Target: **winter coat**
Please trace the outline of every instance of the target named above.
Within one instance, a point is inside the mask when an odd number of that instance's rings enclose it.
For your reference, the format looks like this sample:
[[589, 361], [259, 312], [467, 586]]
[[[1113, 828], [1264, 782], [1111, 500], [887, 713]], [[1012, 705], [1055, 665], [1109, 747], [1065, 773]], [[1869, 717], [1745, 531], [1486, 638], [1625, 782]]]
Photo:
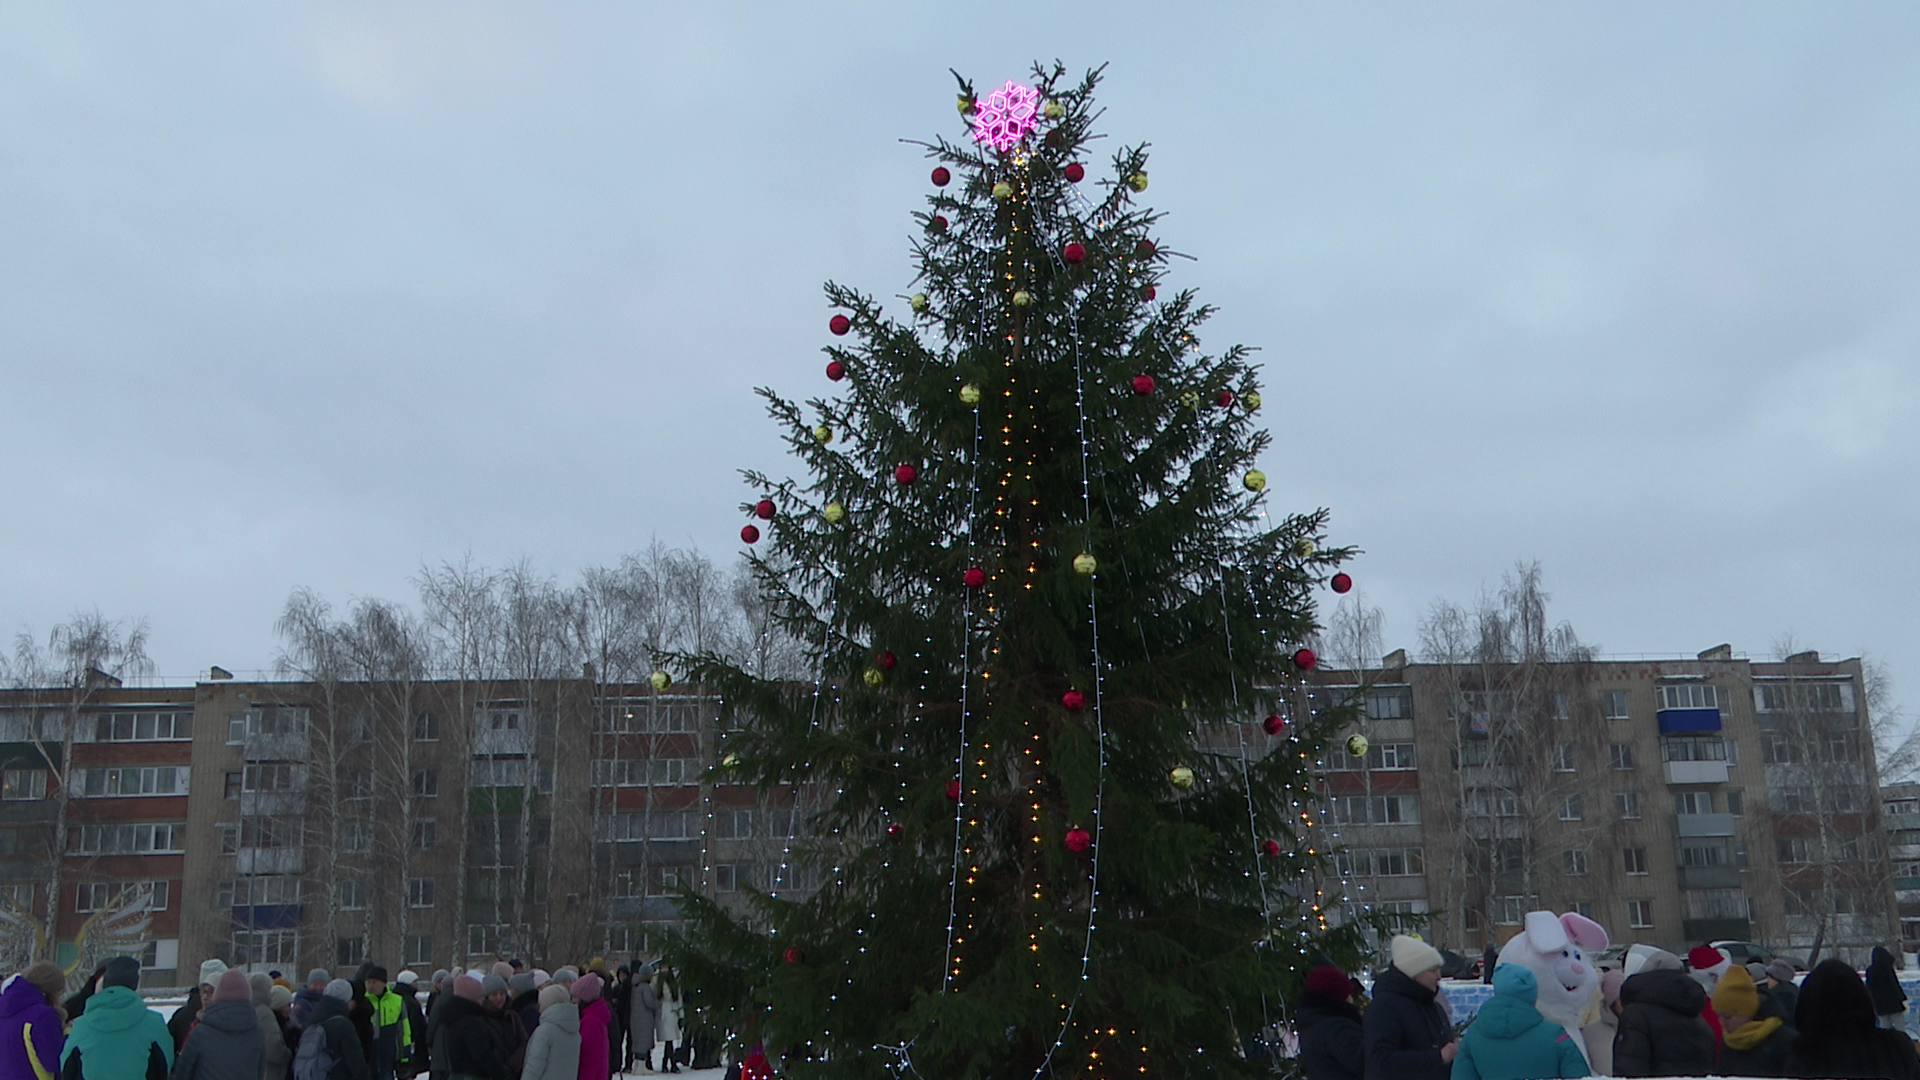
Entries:
[[1460, 1043], [1451, 1071], [1452, 1080], [1538, 1080], [1542, 1078], [1574, 1078], [1589, 1076], [1589, 1065], [1578, 1044], [1561, 1025], [1547, 1021], [1534, 1005], [1538, 991], [1536, 977], [1530, 969], [1515, 964], [1499, 965], [1493, 979], [1494, 995], [1481, 1007]]
[[609, 1031], [612, 1021], [610, 1006], [602, 999], [596, 999], [579, 1012], [579, 1048], [577, 1074], [578, 1080], [606, 1080], [610, 1075], [610, 1056], [611, 1046]]
[[197, 1020], [203, 1005], [199, 991], [195, 988], [189, 992], [187, 1002], [164, 1021], [173, 1041], [176, 1054], [184, 1046], [184, 1042]]
[[1764, 992], [1774, 1001], [1779, 1013], [1792, 1025], [1797, 1009], [1800, 989], [1796, 983], [1786, 982], [1769, 988]]
[[536, 1031], [542, 1014], [538, 1004], [538, 990], [529, 990], [510, 998], [507, 1008], [521, 1018], [523, 1027], [530, 1035]]
[[58, 1071], [65, 1040], [65, 1024], [58, 1011], [49, 1004], [40, 987], [17, 975], [0, 992], [0, 1080], [47, 1080]]
[[174, 1062], [173, 1041], [166, 1022], [131, 988], [113, 985], [93, 994], [81, 1019], [74, 1023], [62, 1052], [62, 1080], [164, 1080]]
[[1820, 962], [1802, 983], [1794, 1025], [1798, 1032], [1788, 1049], [1785, 1068], [1787, 1076], [1829, 1078], [1884, 1078], [1888, 1080], [1920, 1080], [1920, 1056], [1903, 1032], [1877, 1028], [1871, 993], [1851, 967], [1839, 959]]
[[426, 1037], [427, 1029], [424, 1012], [416, 992], [411, 986], [399, 985], [398, 990], [402, 999], [403, 1011], [411, 1044], [410, 1051], [402, 1057], [403, 1061], [409, 1062], [416, 1072], [427, 1072], [430, 1062], [430, 1055]]
[[1717, 1070], [1721, 1075], [1750, 1077], [1776, 1077], [1785, 1076], [1787, 1054], [1797, 1033], [1778, 1015], [1751, 1020], [1740, 1028], [1725, 1033]]
[[494, 1029], [502, 1050], [505, 1067], [510, 1076], [516, 1076], [523, 1069], [528, 1033], [517, 1015], [505, 1009], [482, 1004], [482, 1015]]
[[303, 1028], [308, 1026], [311, 1015], [319, 1002], [325, 996], [322, 992], [313, 990], [310, 986], [303, 985], [294, 991], [294, 1002], [290, 1008], [290, 1018], [294, 1026]]
[[370, 1080], [372, 1072], [350, 1019], [347, 1003], [323, 995], [308, 1014], [308, 1027], [320, 1027], [325, 1039], [327, 1052], [335, 1063], [328, 1080]]
[[172, 1080], [260, 1080], [265, 1062], [264, 1039], [250, 1001], [215, 1001], [203, 1011], [171, 1072]]
[[450, 1075], [474, 1077], [484, 1080], [512, 1080], [514, 1074], [508, 1069], [506, 1051], [496, 1022], [488, 1016], [484, 1006], [453, 995], [446, 995], [439, 1006], [439, 1016], [430, 1022], [439, 1025], [445, 1053], [443, 1063], [439, 1044], [434, 1051], [436, 1067], [445, 1067]]
[[1365, 1073], [1365, 1039], [1359, 1010], [1348, 1001], [1309, 991], [1303, 993], [1295, 1015], [1302, 1065], [1308, 1080], [1363, 1080]]
[[287, 1045], [284, 1032], [279, 1019], [270, 1006], [270, 983], [268, 991], [263, 993], [256, 986], [252, 993], [252, 1009], [263, 1039], [265, 1053], [262, 1080], [289, 1080], [292, 1051]]
[[403, 993], [390, 984], [378, 997], [367, 997], [373, 1043], [370, 1057], [376, 1072], [384, 1075], [406, 1056], [406, 1050], [416, 1036], [409, 1026]]
[[1376, 978], [1373, 989], [1374, 999], [1363, 1017], [1366, 1051], [1365, 1080], [1448, 1080], [1451, 1067], [1441, 1058], [1441, 1048], [1453, 1038], [1443, 1007], [1436, 1000], [1436, 991], [1425, 988], [1398, 969], [1389, 967]]
[[658, 1005], [657, 1036], [660, 1041], [675, 1044], [677, 1048], [682, 1042], [682, 1027], [683, 1007], [678, 995], [673, 989], [669, 988], [663, 992], [656, 990]]
[[651, 980], [636, 981], [630, 998], [629, 1021], [633, 1050], [637, 1056], [649, 1057], [656, 1038], [659, 1003], [657, 992]]
[[521, 1080], [576, 1080], [581, 1074], [581, 1053], [582, 1041], [580, 1012], [573, 1002], [561, 1002], [550, 1006], [540, 1014], [540, 1022], [529, 1039], [525, 1062], [520, 1076]]
[[1876, 946], [1872, 951], [1869, 965], [1866, 970], [1866, 986], [1872, 1001], [1874, 1013], [1879, 1016], [1900, 1015], [1905, 1013], [1907, 996], [1899, 983], [1897, 970], [1892, 956], [1886, 949]]
[[1613, 1051], [1613, 1075], [1622, 1077], [1705, 1076], [1714, 1072], [1716, 1047], [1712, 1031], [1700, 1014], [1708, 999], [1704, 988], [1684, 971], [1662, 969], [1637, 973], [1622, 984], [1620, 996], [1622, 1011]]

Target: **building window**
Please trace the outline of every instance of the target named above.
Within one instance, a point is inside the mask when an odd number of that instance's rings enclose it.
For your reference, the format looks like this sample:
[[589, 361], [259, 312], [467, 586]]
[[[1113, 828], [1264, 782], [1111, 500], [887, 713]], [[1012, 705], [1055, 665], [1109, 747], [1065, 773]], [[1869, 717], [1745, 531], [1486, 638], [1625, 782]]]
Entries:
[[1769, 788], [1770, 802], [1774, 811], [1781, 813], [1815, 813], [1815, 801], [1812, 788], [1801, 786]]
[[1623, 849], [1623, 858], [1625, 873], [1632, 875], [1649, 874], [1647, 851], [1646, 847], [1629, 847]]
[[308, 729], [308, 711], [302, 708], [264, 708], [247, 710], [235, 714], [229, 719], [227, 744], [232, 745], [243, 744], [247, 737], [264, 736], [291, 736], [304, 735]]
[[229, 771], [224, 774], [224, 798], [230, 800], [237, 800], [241, 794], [242, 786], [242, 773], [238, 771]]
[[1583, 820], [1583, 810], [1581, 796], [1577, 795], [1563, 795], [1560, 800], [1559, 819], [1563, 821], [1578, 821]]
[[1411, 689], [1396, 689], [1374, 690], [1367, 694], [1366, 713], [1369, 718], [1378, 720], [1391, 719], [1406, 719], [1412, 717], [1412, 698]]
[[1859, 791], [1852, 786], [1842, 785], [1835, 787], [1832, 792], [1831, 802], [1833, 811], [1839, 813], [1856, 813], [1860, 811], [1861, 804]]
[[1463, 930], [1470, 932], [1476, 932], [1482, 929], [1481, 913], [1477, 907], [1469, 906], [1462, 911], [1462, 920]]
[[355, 769], [345, 772], [342, 781], [342, 798], [350, 800], [362, 800], [372, 798], [374, 793], [374, 782], [371, 770], [365, 769]]
[[1552, 771], [1570, 773], [1576, 771], [1576, 756], [1574, 744], [1558, 744], [1553, 748]]
[[1798, 836], [1775, 836], [1777, 862], [1784, 864], [1802, 864], [1812, 862], [1813, 845], [1810, 837]]
[[175, 854], [184, 852], [185, 824], [157, 823], [151, 824], [90, 825], [69, 828], [68, 854], [92, 855], [117, 854]]
[[1499, 925], [1517, 926], [1523, 924], [1526, 912], [1534, 906], [1531, 902], [1534, 898], [1519, 896], [1494, 897], [1495, 922]]
[[429, 877], [407, 879], [407, 900], [409, 908], [420, 909], [435, 907], [435, 879]]
[[1337, 854], [1335, 860], [1340, 872], [1349, 876], [1417, 876], [1424, 873], [1423, 855], [1420, 848], [1391, 848], [1387, 849], [1361, 849]]
[[687, 866], [655, 866], [650, 869], [648, 885], [649, 896], [665, 896], [677, 889], [690, 886], [693, 879], [692, 867]]
[[1635, 768], [1634, 760], [1633, 745], [1629, 743], [1615, 743], [1610, 745], [1610, 755], [1611, 767], [1615, 770], [1631, 770]]
[[301, 769], [293, 763], [280, 763], [256, 764], [244, 766], [242, 789], [243, 793], [278, 792], [292, 792], [300, 790]]
[[1637, 792], [1615, 792], [1617, 815], [1623, 820], [1628, 820], [1641, 818]]
[[423, 711], [415, 715], [413, 726], [413, 737], [415, 741], [427, 742], [438, 741], [440, 737], [440, 719], [436, 713], [429, 711]]
[[354, 911], [365, 910], [367, 905], [367, 891], [363, 883], [356, 879], [344, 879], [338, 883], [339, 909], [345, 911]]
[[373, 721], [371, 715], [363, 712], [353, 715], [349, 721], [349, 742], [356, 745], [370, 743], [373, 737]]
[[148, 911], [164, 911], [168, 908], [170, 883], [166, 881], [147, 881], [143, 882], [104, 882], [80, 883], [76, 888], [75, 912], [83, 914], [131, 908], [145, 900]]
[[372, 844], [372, 825], [368, 822], [348, 822], [343, 824], [341, 849], [343, 854], [354, 855], [364, 855], [370, 853]]
[[191, 768], [184, 766], [96, 768], [75, 770], [70, 776], [70, 786], [75, 795], [83, 797], [115, 797], [187, 795]]
[[221, 824], [217, 825], [220, 834], [221, 856], [232, 856], [238, 853], [239, 847], [240, 827], [236, 824]]
[[1371, 768], [1384, 771], [1416, 770], [1415, 743], [1383, 743], [1369, 747], [1368, 761]]
[[1735, 816], [1741, 816], [1744, 812], [1744, 806], [1743, 793], [1741, 789], [1728, 789], [1725, 793], [1728, 813]]
[[1631, 719], [1628, 707], [1628, 692], [1615, 690], [1602, 692], [1601, 698], [1602, 712], [1605, 719], [1610, 720], [1627, 720]]
[[422, 967], [435, 963], [433, 951], [433, 936], [429, 934], [418, 934], [406, 936], [403, 962], [409, 965]]
[[1728, 865], [1730, 852], [1726, 847], [1713, 844], [1685, 846], [1680, 848], [1680, 865], [1684, 867], [1703, 868]]
[[433, 849], [437, 839], [437, 829], [435, 821], [431, 819], [424, 819], [414, 821], [412, 825], [411, 846], [416, 850], [425, 851]]
[[1893, 817], [1920, 816], [1920, 799], [1896, 799], [1886, 801], [1884, 805], [1886, 814]]
[[4, 778], [0, 785], [3, 789], [0, 794], [6, 801], [42, 800], [46, 798], [47, 782], [47, 772], [43, 769], [9, 769], [4, 771]]
[[367, 955], [366, 940], [364, 936], [338, 937], [336, 944], [336, 965], [342, 967], [356, 967], [366, 961]]
[[175, 741], [190, 740], [192, 736], [192, 713], [188, 711], [173, 712], [133, 712], [100, 714], [95, 718], [94, 741]]
[[1573, 912], [1587, 918], [1593, 918], [1594, 904], [1590, 901], [1572, 901], [1569, 906]]
[[1818, 682], [1819, 683], [1763, 684], [1755, 686], [1757, 707], [1762, 712], [1808, 711], [1813, 712], [1851, 712], [1852, 683]]
[[1568, 876], [1585, 876], [1588, 871], [1588, 853], [1581, 849], [1568, 849], [1563, 851], [1563, 871]]
[[1627, 902], [1630, 928], [1645, 929], [1654, 927], [1650, 900], [1630, 900]]
[[1700, 815], [1713, 813], [1713, 800], [1711, 791], [1701, 792], [1676, 792], [1674, 796], [1675, 800], [1675, 813], [1681, 815]]
[[1726, 761], [1727, 740], [1719, 737], [1688, 736], [1665, 738], [1661, 740], [1663, 760], [1668, 762], [1715, 761]]
[[412, 792], [415, 797], [424, 798], [437, 797], [437, 769], [431, 768], [425, 768], [414, 771], [412, 778]]
[[237, 907], [293, 905], [301, 903], [301, 878], [289, 875], [262, 875], [223, 880], [216, 884], [215, 907], [222, 910]]
[[715, 866], [714, 871], [715, 892], [728, 893], [738, 891], [740, 876], [740, 868], [732, 864], [721, 864]]
[[240, 847], [252, 849], [284, 849], [298, 847], [301, 823], [283, 819], [261, 818], [248, 818], [240, 824]]
[[1656, 687], [1657, 706], [1660, 710], [1681, 709], [1716, 709], [1720, 706], [1716, 687], [1710, 683], [1686, 683], [1660, 685]]
[[232, 941], [233, 962], [236, 966], [265, 965], [293, 966], [299, 957], [299, 946], [297, 930], [267, 930], [263, 931], [235, 931]]
[[753, 821], [755, 814], [752, 809], [718, 810], [715, 815], [715, 830], [717, 838], [726, 839], [745, 839], [753, 836]]

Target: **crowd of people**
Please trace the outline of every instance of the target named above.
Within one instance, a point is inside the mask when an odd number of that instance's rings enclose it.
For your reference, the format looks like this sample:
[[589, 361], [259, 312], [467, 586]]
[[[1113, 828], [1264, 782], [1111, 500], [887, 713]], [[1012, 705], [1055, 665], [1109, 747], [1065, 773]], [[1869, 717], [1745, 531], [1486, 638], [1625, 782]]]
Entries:
[[664, 963], [608, 969], [602, 958], [549, 972], [509, 959], [483, 970], [437, 970], [423, 983], [415, 972], [364, 964], [347, 980], [317, 968], [297, 987], [276, 971], [249, 973], [212, 958], [200, 965], [197, 991], [166, 1020], [139, 995], [139, 961], [122, 955], [96, 968], [75, 994], [66, 995], [66, 973], [53, 963], [35, 963], [0, 983], [0, 1080], [461, 1080], [601, 1080], [638, 1069], [677, 1072], [690, 1063], [682, 999], [672, 969]]
[[1843, 960], [1824, 960], [1797, 982], [1797, 972], [1783, 961], [1739, 965], [1718, 949], [1700, 945], [1683, 958], [1663, 950], [1644, 950], [1634, 973], [1607, 969], [1600, 980], [1590, 1022], [1571, 1032], [1535, 1008], [1539, 986], [1535, 972], [1516, 963], [1492, 968], [1492, 995], [1460, 1033], [1441, 993], [1442, 955], [1417, 937], [1395, 936], [1390, 945], [1391, 962], [1365, 992], [1359, 980], [1328, 964], [1310, 970], [1295, 1016], [1300, 1058], [1308, 1080], [1539, 1080], [1604, 1075], [1625, 1077], [1712, 1076], [1920, 1080], [1920, 1053], [1904, 1030], [1905, 999], [1891, 954], [1876, 948], [1864, 978]]

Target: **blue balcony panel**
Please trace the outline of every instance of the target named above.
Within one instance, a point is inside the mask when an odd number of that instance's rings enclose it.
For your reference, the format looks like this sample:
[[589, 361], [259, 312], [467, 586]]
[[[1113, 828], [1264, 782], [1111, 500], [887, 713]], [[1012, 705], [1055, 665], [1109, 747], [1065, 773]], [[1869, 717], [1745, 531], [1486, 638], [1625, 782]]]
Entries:
[[1718, 731], [1722, 729], [1722, 720], [1719, 708], [1687, 708], [1683, 709], [1664, 709], [1657, 712], [1658, 729], [1663, 734], [1675, 734]]

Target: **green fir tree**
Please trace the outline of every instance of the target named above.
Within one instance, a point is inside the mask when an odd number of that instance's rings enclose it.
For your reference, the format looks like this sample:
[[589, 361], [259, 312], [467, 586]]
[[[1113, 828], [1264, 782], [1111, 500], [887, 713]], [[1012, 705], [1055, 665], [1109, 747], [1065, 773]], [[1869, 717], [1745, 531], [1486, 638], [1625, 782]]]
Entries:
[[[924, 144], [936, 166], [914, 253], [917, 276], [902, 312], [834, 284], [827, 394], [803, 405], [762, 390], [806, 475], [781, 481], [751, 471], [755, 568], [782, 628], [807, 644], [818, 669], [810, 682], [766, 679], [710, 656], [680, 661], [728, 705], [720, 777], [789, 798], [820, 794], [794, 846], [820, 883], [805, 899], [759, 894], [745, 920], [688, 894], [688, 930], [673, 947], [694, 1005], [804, 1078], [1259, 1075], [1274, 1067], [1244, 1046], [1281, 1014], [1311, 955], [1358, 956], [1359, 926], [1330, 930], [1318, 906], [1324, 861], [1308, 816], [1312, 761], [1340, 716], [1308, 708], [1300, 649], [1316, 628], [1312, 598], [1350, 552], [1324, 545], [1325, 511], [1268, 518], [1256, 457], [1267, 446], [1255, 369], [1242, 347], [1203, 353], [1195, 333], [1211, 309], [1163, 285], [1172, 255], [1146, 206], [1146, 147], [1120, 148], [1100, 176], [1092, 164], [1095, 70], [1075, 85], [1058, 65], [1034, 68], [1033, 126], [961, 80], [960, 112], [970, 137]], [[970, 136], [1005, 111], [1014, 140], [1002, 150]]]

